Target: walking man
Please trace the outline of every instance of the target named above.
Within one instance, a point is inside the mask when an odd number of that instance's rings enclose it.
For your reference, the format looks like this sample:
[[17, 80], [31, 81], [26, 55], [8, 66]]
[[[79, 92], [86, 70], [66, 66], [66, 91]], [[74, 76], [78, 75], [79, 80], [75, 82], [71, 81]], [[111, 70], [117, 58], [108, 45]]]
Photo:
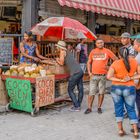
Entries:
[[89, 56], [89, 58], [87, 64], [88, 73], [90, 77], [90, 87], [88, 98], [88, 108], [85, 112], [85, 114], [90, 114], [88, 113], [92, 112], [92, 106], [94, 98], [98, 90], [98, 111], [96, 112], [101, 113], [102, 113], [102, 111], [101, 107], [103, 102], [104, 96], [106, 85], [106, 81], [107, 65], [109, 58], [113, 59], [111, 60], [115, 60], [118, 58], [108, 49], [104, 48], [104, 41], [101, 39], [97, 39], [95, 43], [96, 47], [96, 48], [92, 50]]
[[[66, 43], [63, 41], [58, 41], [58, 43], [56, 45], [58, 48], [60, 52], [59, 58], [56, 59], [56, 62], [60, 65], [65, 65], [67, 66], [69, 71], [70, 71], [70, 75], [68, 83], [68, 93], [73, 103], [73, 108], [72, 106], [71, 111], [80, 111], [81, 105], [83, 98], [84, 91], [83, 90], [83, 82], [82, 80], [83, 76], [83, 72], [81, 68], [79, 63], [77, 62], [73, 56], [72, 52], [70, 52], [70, 51], [66, 49]], [[74, 89], [76, 85], [78, 88], [78, 96], [77, 98], [74, 92]]]

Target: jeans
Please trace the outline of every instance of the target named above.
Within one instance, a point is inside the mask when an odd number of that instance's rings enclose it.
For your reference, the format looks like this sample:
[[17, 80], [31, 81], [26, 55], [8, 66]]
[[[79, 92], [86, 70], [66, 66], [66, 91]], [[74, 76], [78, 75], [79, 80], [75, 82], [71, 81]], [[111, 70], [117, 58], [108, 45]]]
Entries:
[[[83, 79], [82, 81], [83, 75], [83, 71], [81, 70], [80, 72], [75, 74], [71, 76], [70, 75], [68, 86], [68, 92], [71, 99], [74, 105], [75, 108], [76, 106], [76, 108], [81, 106], [81, 105], [83, 98], [84, 91], [83, 88]], [[77, 84], [78, 90], [78, 100], [74, 92], [74, 89]]]
[[136, 91], [136, 102], [138, 113], [138, 128], [140, 128], [140, 89], [139, 89], [137, 90]]
[[119, 86], [113, 85], [111, 88], [111, 93], [114, 103], [116, 117], [116, 121], [118, 122], [122, 122], [123, 120], [123, 113], [124, 105], [125, 105], [128, 115], [128, 116], [130, 120], [130, 124], [134, 124], [138, 122], [137, 119], [135, 108], [135, 104], [136, 94], [135, 87], [133, 86]]
[[139, 89], [137, 90], [136, 91], [136, 103], [138, 110], [139, 113], [140, 111], [140, 89]]

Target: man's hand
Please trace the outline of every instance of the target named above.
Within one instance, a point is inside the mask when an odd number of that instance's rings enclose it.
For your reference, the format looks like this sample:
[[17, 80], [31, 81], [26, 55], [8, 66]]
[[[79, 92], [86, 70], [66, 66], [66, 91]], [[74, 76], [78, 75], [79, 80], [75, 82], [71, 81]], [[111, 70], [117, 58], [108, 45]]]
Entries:
[[89, 73], [89, 77], [91, 78], [92, 77], [92, 73]]

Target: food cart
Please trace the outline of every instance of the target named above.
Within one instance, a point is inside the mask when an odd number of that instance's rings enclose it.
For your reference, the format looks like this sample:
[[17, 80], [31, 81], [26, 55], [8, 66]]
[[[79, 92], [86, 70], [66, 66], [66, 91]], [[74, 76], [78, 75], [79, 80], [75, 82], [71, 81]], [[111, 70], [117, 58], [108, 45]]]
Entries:
[[[61, 100], [64, 100], [69, 97], [66, 94], [62, 96], [57, 96], [56, 98], [55, 91], [55, 85], [56, 81], [61, 80], [67, 79], [70, 76], [67, 74], [61, 74], [59, 75], [48, 75], [44, 77], [30, 78], [21, 77], [13, 76], [9, 76], [3, 75], [1, 76], [3, 81], [6, 81], [6, 87], [9, 98], [9, 103], [6, 107], [7, 111], [8, 110], [10, 106], [10, 108], [16, 109], [28, 112], [33, 116], [39, 112], [40, 107], [46, 106], [52, 104]], [[32, 91], [32, 85], [36, 86], [35, 87], [35, 91]]]
[[[11, 108], [28, 112], [33, 116], [39, 112], [40, 107], [45, 106], [52, 104], [61, 100], [65, 100], [68, 97], [66, 93], [67, 88], [65, 88], [65, 94], [62, 89], [63, 81], [67, 81], [69, 75], [65, 73], [64, 72], [63, 68], [61, 68], [58, 66], [48, 66], [44, 64], [45, 62], [44, 62], [38, 65], [45, 65], [51, 72], [43, 77], [35, 72], [32, 74], [23, 73], [22, 68], [23, 70], [22, 65], [17, 71], [13, 70], [9, 72], [9, 70], [12, 66], [14, 70], [15, 68], [16, 67], [20, 65], [13, 65], [13, 57], [12, 53], [13, 49], [13, 39], [11, 38], [5, 38], [0, 40], [0, 51], [1, 49], [0, 57], [1, 55], [0, 61], [3, 65], [1, 67], [3, 71], [0, 81], [1, 88], [0, 89], [0, 105], [2, 105], [6, 106], [6, 110], [7, 110]], [[45, 82], [47, 86], [42, 86]]]
[[[66, 96], [60, 92], [55, 92], [58, 91], [58, 87], [63, 87], [65, 87], [60, 90], [62, 91], [65, 89], [67, 92], [66, 83], [65, 81], [63, 85], [63, 81], [69, 77], [69, 74], [65, 73], [63, 70], [58, 68], [60, 66], [56, 66], [54, 75], [52, 75], [52, 71], [54, 71], [54, 67], [50, 67], [47, 69], [51, 71], [51, 73], [47, 71], [47, 75], [43, 76], [36, 74], [37, 69], [32, 73], [26, 71], [27, 69], [23, 72], [22, 69], [22, 65], [18, 70], [14, 71], [6, 71], [8, 72], [2, 74], [1, 78], [5, 83], [8, 95], [10, 97], [10, 101], [8, 105], [9, 107], [29, 112], [33, 115], [37, 112], [38, 112], [40, 107], [49, 105], [54, 103], [60, 100], [66, 99]], [[74, 39], [85, 38], [88, 40], [92, 41], [96, 39], [96, 36], [86, 27], [76, 20], [65, 17], [51, 17], [42, 22], [35, 25], [31, 30], [35, 36], [36, 35], [43, 37], [47, 37], [48, 39], [54, 37], [57, 41], [61, 39], [63, 40], [70, 39]], [[53, 46], [49, 43], [48, 45], [43, 45], [43, 47], [39, 47], [42, 55], [50, 59], [53, 59], [60, 55], [56, 52], [56, 47], [50, 47]], [[59, 86], [56, 85], [58, 85], [57, 81], [62, 81], [62, 83], [59, 83]], [[10, 51], [12, 57], [12, 48]], [[28, 68], [28, 70], [32, 69], [33, 68]], [[43, 41], [41, 40], [37, 40], [41, 42]], [[45, 63], [44, 61], [41, 63]]]

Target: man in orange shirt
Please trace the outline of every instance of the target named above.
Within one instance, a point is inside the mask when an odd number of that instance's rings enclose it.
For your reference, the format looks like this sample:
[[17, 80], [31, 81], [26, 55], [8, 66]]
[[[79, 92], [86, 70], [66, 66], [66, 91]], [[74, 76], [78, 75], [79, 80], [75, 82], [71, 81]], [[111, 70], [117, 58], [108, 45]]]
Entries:
[[89, 114], [92, 110], [92, 106], [94, 98], [97, 92], [98, 91], [99, 91], [98, 102], [98, 113], [102, 113], [102, 111], [101, 107], [103, 102], [105, 90], [106, 84], [106, 75], [108, 66], [107, 66], [109, 58], [110, 59], [115, 60], [118, 58], [114, 55], [113, 51], [112, 53], [109, 49], [104, 48], [104, 41], [101, 39], [97, 39], [95, 43], [96, 47], [96, 48], [92, 50], [89, 56], [88, 62], [87, 65], [88, 73], [90, 77], [90, 89], [88, 97], [88, 108], [85, 112], [85, 114]]

